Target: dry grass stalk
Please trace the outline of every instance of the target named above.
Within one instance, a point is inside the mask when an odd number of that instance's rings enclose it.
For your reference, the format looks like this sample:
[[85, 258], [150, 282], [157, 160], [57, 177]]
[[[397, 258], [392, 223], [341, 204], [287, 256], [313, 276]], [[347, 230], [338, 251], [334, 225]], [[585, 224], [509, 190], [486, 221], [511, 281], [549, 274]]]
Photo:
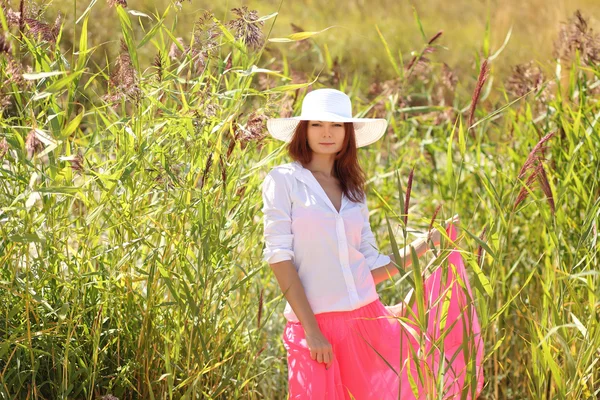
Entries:
[[205, 183], [206, 178], [210, 169], [212, 165], [213, 152], [210, 152], [201, 178], [200, 183], [200, 189], [202, 189]]
[[411, 192], [412, 188], [412, 184], [414, 172], [414, 166], [409, 174], [406, 192], [405, 197], [403, 217], [405, 227], [407, 226], [408, 214]]
[[522, 179], [529, 170], [531, 172], [525, 183], [525, 186], [520, 189], [514, 204], [515, 209], [521, 202], [527, 198], [529, 191], [526, 189], [533, 190], [532, 184], [537, 180], [538, 180], [553, 214], [555, 213], [555, 205], [551, 189], [543, 163], [545, 161], [544, 152], [547, 147], [543, 145], [556, 134], [552, 132], [543, 137], [534, 147], [528, 156], [518, 175], [518, 179]]
[[518, 176], [521, 180], [529, 168], [530, 170], [537, 160], [543, 160], [544, 153], [548, 146], [543, 145], [552, 138], [555, 134], [555, 132], [551, 132], [543, 137], [534, 147], [529, 154], [524, 164], [520, 170]]
[[428, 233], [426, 241], [429, 242], [431, 239], [432, 234], [433, 224], [438, 213], [442, 206], [441, 204], [436, 207], [436, 208], [433, 215], [428, 229]]
[[[478, 245], [477, 254], [477, 265], [481, 266], [481, 260], [482, 256], [483, 248], [481, 244]], [[486, 238], [486, 235], [487, 225], [483, 230], [479, 238], [482, 242], [485, 242]]]
[[430, 60], [423, 55], [431, 53], [436, 49], [431, 45], [442, 35], [443, 31], [439, 31], [428, 41], [427, 45], [420, 55], [414, 56], [410, 61], [404, 68], [408, 71], [408, 75], [404, 78], [408, 79], [413, 73], [416, 73], [422, 75], [430, 71], [429, 64]]
[[480, 71], [475, 89], [472, 98], [470, 107], [468, 124], [469, 128], [472, 126], [474, 118], [475, 110], [480, 97], [481, 91], [489, 74], [488, 61], [486, 58], [481, 65]]
[[262, 313], [263, 311], [263, 302], [264, 288], [261, 288], [258, 305], [257, 322], [257, 327], [260, 329]]

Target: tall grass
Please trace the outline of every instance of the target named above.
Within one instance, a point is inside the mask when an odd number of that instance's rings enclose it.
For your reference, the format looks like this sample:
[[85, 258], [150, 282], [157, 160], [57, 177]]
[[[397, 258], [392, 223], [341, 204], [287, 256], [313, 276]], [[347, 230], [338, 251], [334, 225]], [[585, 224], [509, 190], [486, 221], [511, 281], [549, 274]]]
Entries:
[[[380, 142], [361, 151], [361, 163], [370, 174], [371, 221], [383, 250], [410, 242], [414, 233], [457, 212], [461, 218], [459, 245], [476, 289], [475, 298], [486, 345], [484, 398], [594, 398], [599, 396], [598, 261], [597, 224], [600, 205], [598, 183], [599, 74], [595, 34], [582, 28], [582, 15], [575, 16], [563, 38], [555, 77], [545, 77], [531, 65], [518, 68], [505, 85], [480, 76], [477, 95], [466, 98], [453, 95], [458, 78], [448, 66], [434, 63], [435, 43], [427, 37], [412, 64], [387, 53], [397, 79], [373, 80], [344, 73], [344, 68], [323, 49], [325, 69], [303, 79], [285, 56], [275, 62], [277, 70], [262, 69], [264, 45], [279, 14], [260, 16], [244, 7], [237, 8], [231, 21], [222, 21], [210, 12], [198, 14], [194, 30], [180, 41], [174, 24], [164, 23], [180, 11], [172, 4], [155, 15], [139, 16], [113, 1], [112, 14], [119, 24], [111, 39], [121, 44], [118, 57], [106, 59], [109, 69], [97, 68], [91, 57], [102, 49], [89, 27], [95, 8], [108, 5], [92, 2], [72, 26], [45, 22], [26, 7], [2, 8], [1, 68], [0, 269], [0, 398], [286, 398], [286, 357], [281, 341], [283, 298], [268, 268], [261, 262], [262, 232], [259, 186], [269, 167], [286, 159], [281, 143], [266, 137], [265, 118], [297, 112], [307, 85], [337, 87], [351, 95], [358, 115], [382, 115], [390, 119], [390, 130]], [[381, 284], [379, 291], [385, 303], [398, 302], [414, 284], [418, 268], [403, 278]], [[152, 65], [140, 61], [141, 50], [155, 52]], [[300, 47], [309, 35], [297, 34], [286, 39]], [[499, 91], [502, 102], [491, 102], [490, 92]], [[410, 194], [402, 188], [410, 170]], [[478, 60], [478, 69], [485, 72], [488, 63]], [[70, 36], [74, 47], [60, 45]]]

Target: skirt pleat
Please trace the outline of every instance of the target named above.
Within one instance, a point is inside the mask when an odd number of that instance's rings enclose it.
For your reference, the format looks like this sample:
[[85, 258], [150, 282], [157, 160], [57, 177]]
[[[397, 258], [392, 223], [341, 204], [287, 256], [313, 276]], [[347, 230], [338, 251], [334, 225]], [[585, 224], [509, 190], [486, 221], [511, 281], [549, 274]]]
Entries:
[[[284, 346], [287, 350], [289, 399], [336, 400], [382, 400], [439, 398], [448, 399], [461, 398], [467, 369], [477, 372], [475, 394], [467, 393], [466, 399], [474, 399], [481, 392], [483, 385], [483, 345], [479, 323], [472, 300], [472, 294], [460, 253], [454, 250], [448, 258], [449, 267], [446, 281], [442, 285], [442, 269], [440, 268], [424, 280], [424, 299], [427, 312], [427, 330], [420, 330], [416, 322], [417, 308], [416, 302], [399, 317], [394, 316], [378, 299], [356, 310], [319, 313], [315, 317], [322, 333], [332, 345], [333, 361], [331, 368], [325, 370], [325, 364], [311, 359], [303, 328], [300, 322], [288, 321], [282, 335]], [[443, 387], [441, 396], [436, 395], [435, 378], [438, 374], [443, 376]], [[456, 236], [456, 231], [451, 224], [446, 230], [453, 241]]]

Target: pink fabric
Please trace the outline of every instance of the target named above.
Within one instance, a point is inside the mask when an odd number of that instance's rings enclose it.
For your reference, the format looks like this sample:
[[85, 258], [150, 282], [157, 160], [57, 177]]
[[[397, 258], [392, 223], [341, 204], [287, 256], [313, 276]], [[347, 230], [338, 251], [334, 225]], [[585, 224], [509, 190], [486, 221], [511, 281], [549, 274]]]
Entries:
[[[355, 310], [319, 313], [315, 315], [321, 331], [332, 345], [334, 358], [332, 367], [326, 370], [324, 364], [311, 359], [301, 322], [288, 321], [282, 336], [288, 359], [288, 383], [289, 399], [365, 400], [370, 399], [424, 399], [433, 397], [447, 399], [461, 398], [461, 390], [469, 389], [466, 399], [475, 399], [483, 389], [483, 343], [480, 333], [480, 326], [472, 300], [472, 294], [462, 259], [458, 251], [452, 251], [448, 259], [448, 279], [442, 286], [442, 267], [438, 269], [424, 281], [427, 328], [423, 339], [425, 355], [419, 349], [418, 339], [419, 331], [416, 324], [417, 304], [412, 305], [413, 316], [408, 310], [399, 320], [392, 316], [379, 299]], [[463, 387], [468, 361], [478, 371], [472, 388]], [[440, 366], [440, 349], [435, 347], [433, 342], [443, 333], [450, 331], [442, 341], [446, 360]], [[444, 389], [440, 397], [436, 395], [435, 378], [441, 367], [443, 376]], [[451, 292], [444, 331], [439, 323], [447, 294]], [[453, 241], [456, 237], [456, 230], [452, 224], [445, 230]], [[415, 358], [420, 363], [421, 379], [417, 371]]]

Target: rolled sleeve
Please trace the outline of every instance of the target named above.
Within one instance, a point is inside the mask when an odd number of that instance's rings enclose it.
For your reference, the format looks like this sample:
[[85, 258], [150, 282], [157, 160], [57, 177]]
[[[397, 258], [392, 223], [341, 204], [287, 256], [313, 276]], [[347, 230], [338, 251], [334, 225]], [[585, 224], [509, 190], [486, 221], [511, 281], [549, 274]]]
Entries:
[[271, 264], [286, 260], [294, 260], [293, 241], [293, 235], [291, 231], [291, 200], [289, 186], [285, 176], [277, 170], [273, 169], [266, 176], [262, 184], [262, 193], [263, 207], [262, 207], [264, 226], [264, 240], [265, 246], [263, 250], [263, 260]]
[[359, 250], [365, 257], [369, 270], [373, 270], [389, 264], [391, 262], [391, 258], [384, 254], [380, 253], [376, 243], [375, 238], [370, 225], [369, 218], [369, 210], [365, 200], [360, 207], [364, 218], [364, 222], [361, 234], [361, 242]]

